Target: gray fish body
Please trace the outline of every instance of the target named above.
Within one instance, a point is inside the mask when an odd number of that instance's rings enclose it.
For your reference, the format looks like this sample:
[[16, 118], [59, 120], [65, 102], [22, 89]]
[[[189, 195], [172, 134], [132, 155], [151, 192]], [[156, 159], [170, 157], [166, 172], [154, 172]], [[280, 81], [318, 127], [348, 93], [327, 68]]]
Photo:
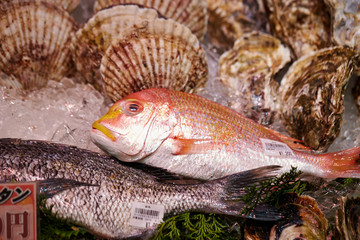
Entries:
[[109, 238], [126, 238], [139, 235], [149, 229], [141, 228], [129, 225], [131, 214], [131, 206], [134, 201], [143, 203], [164, 205], [165, 214], [175, 214], [187, 211], [201, 211], [230, 214], [234, 214], [240, 211], [243, 204], [238, 202], [233, 206], [226, 203], [227, 198], [232, 200], [244, 194], [243, 186], [265, 178], [271, 172], [276, 169], [265, 168], [255, 171], [251, 171], [202, 184], [192, 185], [180, 185], [161, 183], [157, 178], [142, 171], [119, 164], [107, 156], [70, 146], [31, 140], [7, 139], [0, 139], [0, 181], [30, 181], [52, 179], [59, 179], [59, 186], [64, 178], [82, 183], [63, 190], [47, 199], [47, 206], [53, 205], [53, 210], [61, 217], [66, 218], [87, 228], [95, 234]]

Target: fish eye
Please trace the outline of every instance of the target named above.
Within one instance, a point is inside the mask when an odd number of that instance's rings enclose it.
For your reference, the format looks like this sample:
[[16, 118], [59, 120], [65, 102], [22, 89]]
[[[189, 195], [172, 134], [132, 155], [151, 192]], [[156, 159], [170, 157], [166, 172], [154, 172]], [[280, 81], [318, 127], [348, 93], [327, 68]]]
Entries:
[[134, 101], [128, 101], [124, 103], [123, 108], [124, 113], [128, 115], [135, 115], [143, 111], [144, 107], [143, 106], [140, 102]]

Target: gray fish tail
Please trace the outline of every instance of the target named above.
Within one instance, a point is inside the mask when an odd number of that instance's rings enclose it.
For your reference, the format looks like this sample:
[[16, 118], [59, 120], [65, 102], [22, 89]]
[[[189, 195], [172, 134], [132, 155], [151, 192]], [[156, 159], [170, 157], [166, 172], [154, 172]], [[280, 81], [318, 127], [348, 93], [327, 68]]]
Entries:
[[251, 218], [268, 221], [273, 221], [277, 220], [281, 218], [281, 213], [277, 211], [276, 207], [268, 206], [261, 206], [252, 211], [249, 215], [245, 216], [240, 214], [242, 210], [246, 205], [241, 199], [247, 194], [246, 188], [269, 178], [276, 176], [281, 167], [273, 165], [259, 168], [234, 174], [209, 182], [209, 184], [214, 184], [217, 190], [222, 189], [218, 196], [217, 202], [210, 211], [221, 214], [232, 215], [243, 217]]

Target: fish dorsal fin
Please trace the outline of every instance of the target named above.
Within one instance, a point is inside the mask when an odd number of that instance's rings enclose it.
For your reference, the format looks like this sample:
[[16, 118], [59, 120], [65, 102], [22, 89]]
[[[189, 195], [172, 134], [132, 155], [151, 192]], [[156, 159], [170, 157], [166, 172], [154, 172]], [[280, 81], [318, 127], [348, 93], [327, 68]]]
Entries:
[[174, 155], [178, 155], [197, 154], [202, 154], [210, 152], [208, 151], [219, 149], [216, 145], [213, 140], [207, 139], [187, 139], [176, 137], [172, 138], [171, 139], [172, 143], [175, 147], [175, 150], [171, 153]]
[[304, 142], [298, 139], [292, 138], [288, 136], [282, 134], [272, 129], [268, 128], [267, 128], [272, 134], [277, 136], [278, 137], [286, 144], [291, 148], [294, 150], [299, 151], [311, 153], [313, 152], [313, 149], [309, 147], [304, 145]]
[[156, 177], [157, 181], [162, 182], [160, 183], [179, 184], [198, 184], [204, 182], [203, 180], [200, 180], [186, 177], [170, 172], [165, 169], [148, 165], [142, 163], [136, 162], [121, 162], [121, 164], [126, 166], [140, 170], [155, 177]]

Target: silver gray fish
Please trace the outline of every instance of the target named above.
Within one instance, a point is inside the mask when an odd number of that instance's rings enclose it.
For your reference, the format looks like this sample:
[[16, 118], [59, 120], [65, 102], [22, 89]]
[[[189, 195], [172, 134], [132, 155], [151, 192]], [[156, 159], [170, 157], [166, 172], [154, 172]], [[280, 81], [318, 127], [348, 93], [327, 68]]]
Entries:
[[[219, 179], [203, 183], [182, 185], [170, 183], [165, 183], [159, 178], [139, 170], [120, 164], [111, 158], [107, 156], [70, 146], [33, 140], [7, 139], [0, 139], [0, 181], [33, 181], [40, 180], [41, 191], [49, 197], [46, 202], [47, 207], [53, 205], [52, 209], [60, 217], [66, 218], [87, 228], [93, 233], [106, 238], [126, 238], [141, 235], [155, 229], [156, 225], [141, 227], [130, 225], [130, 221], [135, 217], [131, 213], [134, 202], [146, 204], [154, 204], [164, 207], [165, 216], [171, 214], [176, 214], [187, 211], [198, 211], [234, 215], [238, 214], [245, 204], [239, 200], [246, 192], [244, 187], [274, 175], [279, 168], [278, 166], [271, 166], [235, 174]], [[276, 212], [262, 212], [258, 217], [269, 220], [279, 216]], [[143, 213], [146, 209], [139, 208], [138, 212]], [[156, 213], [151, 208], [149, 213]], [[249, 217], [255, 217], [254, 213]]]

